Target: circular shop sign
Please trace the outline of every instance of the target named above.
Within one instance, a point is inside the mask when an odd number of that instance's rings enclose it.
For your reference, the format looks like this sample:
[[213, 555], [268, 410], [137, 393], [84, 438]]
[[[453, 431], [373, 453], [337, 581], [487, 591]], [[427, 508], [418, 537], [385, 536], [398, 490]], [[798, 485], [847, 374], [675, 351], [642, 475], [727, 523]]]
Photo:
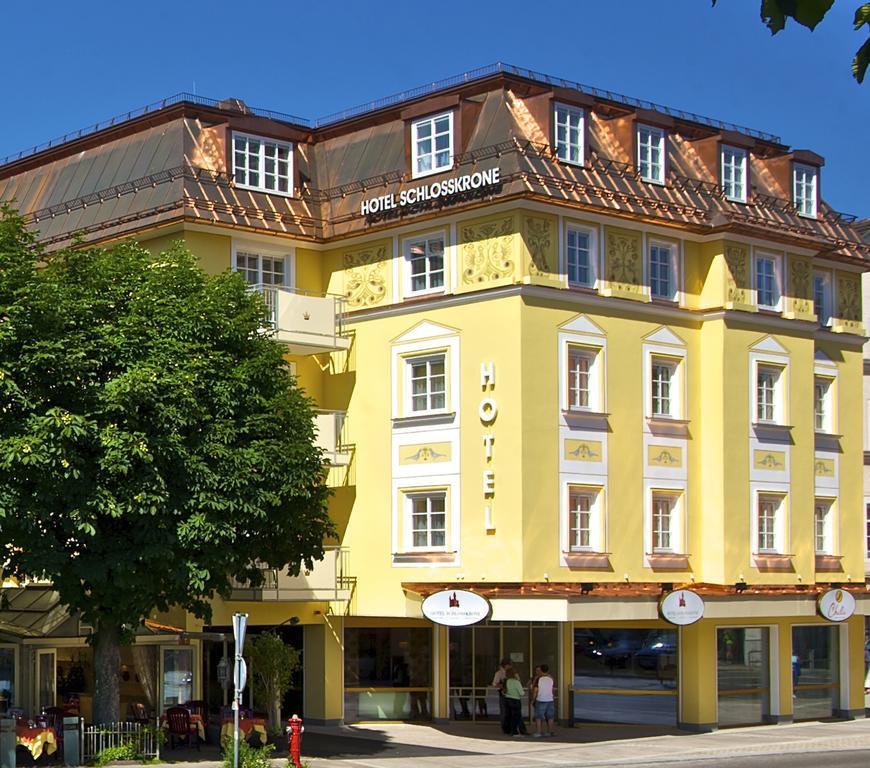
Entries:
[[659, 607], [662, 618], [675, 625], [690, 625], [701, 619], [704, 614], [704, 602], [700, 595], [690, 590], [677, 590], [667, 594], [661, 599]]
[[484, 597], [472, 592], [460, 590], [446, 590], [431, 594], [422, 602], [422, 611], [425, 617], [438, 624], [449, 626], [464, 626], [474, 624], [486, 618], [490, 612], [490, 604]]
[[832, 589], [819, 596], [817, 601], [818, 611], [821, 616], [830, 621], [839, 622], [843, 621], [852, 616], [855, 610], [856, 604], [854, 596], [847, 591], [840, 589]]

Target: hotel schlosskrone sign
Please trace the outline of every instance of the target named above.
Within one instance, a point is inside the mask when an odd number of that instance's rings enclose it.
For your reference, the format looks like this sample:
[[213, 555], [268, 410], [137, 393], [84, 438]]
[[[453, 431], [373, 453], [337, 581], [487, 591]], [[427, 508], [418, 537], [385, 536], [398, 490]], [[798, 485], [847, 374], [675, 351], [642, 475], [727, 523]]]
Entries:
[[450, 205], [469, 199], [491, 193], [501, 185], [500, 168], [491, 168], [401, 190], [397, 195], [395, 192], [363, 199], [360, 205], [360, 215], [367, 217], [384, 218], [413, 213], [435, 205]]

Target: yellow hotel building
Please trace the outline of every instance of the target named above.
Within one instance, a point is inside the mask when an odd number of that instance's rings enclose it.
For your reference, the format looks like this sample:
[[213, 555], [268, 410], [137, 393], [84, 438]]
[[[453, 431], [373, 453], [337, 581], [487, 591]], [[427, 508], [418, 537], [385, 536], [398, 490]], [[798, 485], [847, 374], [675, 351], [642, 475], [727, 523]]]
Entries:
[[[208, 271], [239, 270], [267, 299], [299, 382], [316, 401], [338, 536], [317, 568], [296, 578], [272, 571], [259, 591], [238, 583], [230, 601], [215, 601], [211, 626], [182, 615], [156, 616], [137, 641], [157, 663], [156, 690], [124, 689], [156, 710], [187, 699], [227, 702], [215, 674], [233, 612], [247, 612], [252, 632], [276, 627], [303, 652], [304, 669], [290, 697], [308, 722], [333, 723], [379, 719], [498, 720], [498, 696], [489, 685], [501, 657], [509, 658], [527, 682], [536, 664], [547, 663], [557, 679], [559, 719], [672, 724], [691, 729], [864, 714], [864, 554], [862, 468], [862, 274], [870, 254], [849, 217], [831, 210], [821, 197], [824, 158], [786, 145], [778, 137], [505, 65], [497, 65], [315, 121], [184, 94], [7, 160], [0, 167], [0, 199], [14, 200], [47, 248], [134, 238], [156, 251], [182, 238]], [[21, 625], [13, 610], [37, 585], [10, 590], [11, 608], [0, 612], [0, 671], [20, 704], [46, 704], [61, 696], [57, 681], [87, 650], [74, 616]], [[476, 592], [489, 600], [490, 616], [471, 626], [445, 627], [423, 618], [422, 599], [444, 589]], [[702, 620], [679, 628], [661, 618], [659, 600], [674, 589], [691, 589], [705, 601]], [[817, 598], [832, 587], [856, 599], [855, 614], [837, 623], [819, 615]]]

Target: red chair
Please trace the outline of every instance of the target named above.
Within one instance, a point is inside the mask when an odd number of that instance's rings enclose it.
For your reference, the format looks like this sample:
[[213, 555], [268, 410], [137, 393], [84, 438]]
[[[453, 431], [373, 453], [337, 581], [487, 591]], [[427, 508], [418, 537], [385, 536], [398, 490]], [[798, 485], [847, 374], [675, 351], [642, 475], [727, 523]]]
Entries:
[[46, 727], [50, 728], [54, 731], [57, 744], [62, 755], [63, 751], [63, 719], [66, 713], [63, 708], [55, 707], [48, 707], [43, 709], [43, 715], [46, 721]]
[[185, 703], [183, 706], [189, 710], [192, 715], [199, 715], [205, 722], [207, 709], [206, 702], [203, 700], [192, 700]]
[[128, 721], [144, 725], [148, 725], [149, 721], [145, 706], [142, 702], [128, 702]]
[[177, 743], [182, 741], [186, 742], [188, 747], [195, 745], [198, 751], [200, 748], [199, 740], [196, 728], [191, 721], [191, 715], [190, 710], [184, 707], [171, 707], [165, 713], [167, 722], [170, 748], [174, 748]]

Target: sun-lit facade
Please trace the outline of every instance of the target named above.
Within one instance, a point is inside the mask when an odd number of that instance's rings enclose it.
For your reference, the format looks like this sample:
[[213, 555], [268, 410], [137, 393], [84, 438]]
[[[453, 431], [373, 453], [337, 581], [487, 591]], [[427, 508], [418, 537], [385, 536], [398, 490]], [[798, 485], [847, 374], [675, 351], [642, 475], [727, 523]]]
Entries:
[[[191, 635], [188, 646], [155, 634], [164, 651], [190, 649], [190, 697], [223, 702], [215, 670], [234, 611], [247, 612], [253, 632], [278, 626], [304, 654], [304, 670], [294, 694], [306, 720], [328, 723], [378, 719], [494, 719], [499, 699], [489, 685], [500, 657], [510, 657], [526, 681], [542, 661], [556, 673], [559, 718], [669, 723], [700, 730], [731, 724], [864, 714], [864, 499], [861, 465], [862, 347], [861, 276], [870, 253], [849, 218], [830, 209], [819, 195], [824, 159], [808, 150], [792, 150], [775, 136], [499, 65], [315, 122], [250, 108], [236, 100], [172, 99], [132, 119], [0, 164], [0, 199], [14, 199], [48, 248], [134, 237], [156, 252], [182, 238], [208, 271], [237, 270], [266, 297], [299, 382], [314, 399], [338, 534], [322, 563], [298, 577], [270, 572], [262, 590], [238, 583], [230, 601], [216, 600], [209, 626], [183, 615], [158, 619]], [[490, 618], [469, 628], [436, 626], [422, 616], [421, 600], [442, 589], [476, 591], [492, 604]], [[11, 638], [6, 646], [27, 697], [41, 690], [24, 656], [80, 642], [54, 628], [44, 636]], [[659, 598], [682, 587], [704, 598], [704, 619], [679, 628], [661, 618]], [[832, 587], [857, 598], [856, 615], [837, 623], [819, 616], [815, 599]]]

